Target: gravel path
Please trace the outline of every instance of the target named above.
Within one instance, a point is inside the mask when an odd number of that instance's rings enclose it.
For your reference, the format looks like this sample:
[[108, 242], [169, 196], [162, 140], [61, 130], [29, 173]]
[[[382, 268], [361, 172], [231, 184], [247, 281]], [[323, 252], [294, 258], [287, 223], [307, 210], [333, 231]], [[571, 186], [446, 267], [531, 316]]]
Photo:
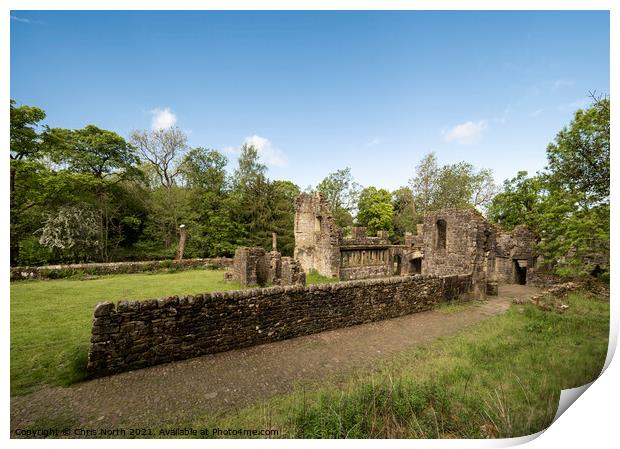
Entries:
[[422, 342], [454, 333], [489, 316], [500, 314], [509, 308], [511, 298], [529, 296], [540, 291], [530, 286], [508, 285], [500, 287], [500, 295], [483, 302], [474, 302], [450, 313], [433, 311], [414, 314], [394, 319], [335, 330], [264, 345], [186, 360], [79, 383], [69, 387], [47, 387], [27, 395], [11, 398], [11, 430], [59, 422], [70, 422], [73, 427], [96, 428], [134, 425], [138, 426], [147, 422], [180, 422], [197, 414], [216, 413], [242, 407], [290, 391], [298, 382], [315, 382], [342, 375], [356, 368], [369, 368], [377, 361], [408, 349]]

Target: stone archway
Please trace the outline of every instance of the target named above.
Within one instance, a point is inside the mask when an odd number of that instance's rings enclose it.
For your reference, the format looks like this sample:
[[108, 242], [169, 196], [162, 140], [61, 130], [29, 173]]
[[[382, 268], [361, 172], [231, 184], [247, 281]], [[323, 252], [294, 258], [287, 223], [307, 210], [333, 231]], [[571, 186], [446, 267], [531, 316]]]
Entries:
[[397, 254], [394, 256], [393, 263], [393, 275], [398, 276], [402, 275], [402, 259], [401, 255]]

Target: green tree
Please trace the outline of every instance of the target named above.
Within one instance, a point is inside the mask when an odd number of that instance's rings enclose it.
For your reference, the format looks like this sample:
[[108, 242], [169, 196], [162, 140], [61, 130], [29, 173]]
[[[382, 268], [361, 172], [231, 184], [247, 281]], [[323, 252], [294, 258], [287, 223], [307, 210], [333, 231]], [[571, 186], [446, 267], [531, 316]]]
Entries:
[[471, 164], [464, 162], [439, 167], [434, 153], [430, 153], [423, 158], [416, 168], [415, 176], [409, 182], [414, 195], [417, 212], [422, 216], [429, 211], [445, 208], [476, 208], [482, 211], [486, 210], [496, 192], [496, 187], [493, 180], [492, 171], [488, 169], [478, 169]]
[[377, 189], [371, 186], [363, 189], [359, 195], [358, 212], [356, 219], [359, 225], [367, 227], [370, 234], [374, 235], [377, 231], [382, 230], [393, 231], [393, 221], [394, 213], [392, 201], [392, 196], [386, 189]]
[[188, 243], [185, 251], [188, 256], [211, 257], [227, 255], [231, 256], [238, 245], [242, 244], [243, 226], [235, 221], [229, 187], [230, 183], [225, 168], [227, 164], [227, 158], [216, 150], [208, 150], [201, 148], [194, 148], [187, 153], [182, 164], [182, 172], [188, 192], [190, 209], [183, 219], [188, 227]]
[[98, 179], [103, 179], [113, 176], [117, 179], [130, 175], [136, 176], [135, 164], [139, 161], [135, 151], [123, 138], [114, 132], [102, 129], [92, 125], [88, 125], [82, 129], [75, 130], [56, 128], [48, 129], [43, 135], [44, 148], [52, 161], [58, 164], [64, 169], [77, 173], [87, 173]]
[[538, 226], [538, 221], [546, 195], [544, 178], [540, 176], [528, 177], [527, 171], [520, 171], [514, 179], [504, 181], [503, 190], [496, 195], [492, 200], [488, 210], [488, 216], [490, 220], [501, 225], [507, 229], [512, 229], [518, 225], [525, 225], [533, 230], [537, 230]]
[[552, 143], [547, 148], [549, 182], [574, 194], [578, 194], [585, 207], [602, 202], [608, 201], [610, 185], [610, 103], [608, 98], [594, 98], [594, 102], [587, 110], [578, 110], [570, 124], [559, 132]]
[[508, 228], [521, 224], [527, 225], [539, 235], [538, 249], [547, 267], [562, 275], [581, 275], [593, 272], [603, 271], [609, 266], [610, 236], [609, 172], [609, 100], [605, 98], [593, 98], [594, 102], [588, 109], [577, 111], [569, 126], [562, 129], [547, 149], [548, 166], [544, 172], [528, 179], [526, 172], [519, 172], [516, 178], [504, 183], [503, 191], [494, 198], [489, 211], [490, 218]]
[[249, 246], [258, 246], [269, 249], [270, 245], [272, 228], [271, 215], [271, 187], [266, 174], [267, 167], [260, 162], [257, 149], [253, 145], [243, 144], [238, 161], [238, 166], [233, 175], [232, 183], [233, 187], [230, 199], [230, 204], [234, 221], [242, 225], [245, 243]]
[[360, 192], [361, 186], [355, 182], [351, 174], [351, 170], [348, 166], [347, 168], [338, 170], [329, 174], [317, 185], [317, 190], [325, 196], [335, 220], [338, 225], [342, 227], [352, 226], [353, 222], [353, 217]]
[[147, 228], [150, 236], [163, 244], [165, 254], [169, 255], [178, 242], [179, 232], [179, 226], [185, 220], [189, 205], [187, 192], [178, 184], [183, 172], [184, 156], [187, 149], [187, 136], [177, 126], [165, 129], [145, 130], [136, 130], [131, 133], [130, 140], [132, 146], [136, 148], [143, 165], [147, 167], [148, 180], [156, 180], [152, 187], [152, 194], [150, 200], [151, 213]]
[[46, 115], [42, 109], [36, 107], [23, 105], [17, 108], [15, 100], [10, 100], [10, 250], [10, 264], [16, 264], [20, 256], [20, 242], [36, 228], [32, 219], [33, 212], [32, 208], [40, 204], [41, 199], [37, 192], [39, 184], [37, 178], [48, 172], [44, 165], [38, 161], [41, 155], [41, 136], [37, 129], [41, 121], [45, 119]]
[[194, 188], [218, 194], [224, 193], [226, 186], [226, 173], [225, 168], [228, 162], [226, 157], [216, 150], [209, 150], [202, 148], [193, 148], [184, 156], [184, 160], [181, 165], [181, 172], [186, 181], [186, 185], [190, 188]]
[[403, 238], [406, 232], [416, 233], [416, 224], [421, 221], [416, 211], [414, 196], [412, 190], [408, 187], [401, 187], [393, 192], [392, 193], [392, 202], [394, 213], [393, 224], [396, 241], [400, 243], [404, 242]]
[[433, 209], [436, 203], [436, 199], [438, 187], [439, 172], [440, 172], [435, 154], [432, 152], [423, 157], [416, 167], [415, 172], [415, 176], [409, 180], [409, 184], [414, 195], [415, 207], [418, 213], [422, 217], [427, 212]]
[[276, 180], [271, 183], [272, 191], [272, 206], [273, 226], [272, 231], [277, 233], [278, 239], [278, 249], [284, 256], [292, 256], [294, 251], [295, 242], [294, 241], [294, 220], [295, 212], [294, 201], [300, 193], [300, 188], [291, 181], [281, 180]]
[[99, 235], [98, 239], [100, 259], [104, 261], [111, 261], [111, 253], [123, 240], [122, 230], [123, 217], [119, 216], [119, 209], [117, 204], [111, 196], [111, 190], [113, 185], [124, 180], [138, 177], [140, 173], [134, 166], [138, 161], [134, 148], [130, 145], [119, 135], [111, 131], [101, 129], [93, 125], [88, 125], [82, 129], [75, 130], [56, 128], [47, 129], [43, 136], [43, 148], [52, 161], [64, 172], [71, 175], [80, 175], [91, 177], [94, 197], [94, 205], [99, 215]]

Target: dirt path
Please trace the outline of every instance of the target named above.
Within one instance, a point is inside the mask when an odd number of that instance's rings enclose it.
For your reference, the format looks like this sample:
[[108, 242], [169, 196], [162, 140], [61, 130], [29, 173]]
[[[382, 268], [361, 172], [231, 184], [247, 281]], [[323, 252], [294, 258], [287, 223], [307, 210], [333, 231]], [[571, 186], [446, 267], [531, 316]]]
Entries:
[[11, 430], [45, 424], [68, 421], [75, 427], [96, 428], [134, 425], [138, 426], [147, 422], [179, 422], [198, 414], [220, 412], [237, 408], [290, 391], [296, 383], [317, 381], [345, 374], [355, 368], [372, 367], [373, 363], [410, 348], [422, 342], [454, 333], [489, 316], [502, 313], [509, 307], [511, 298], [531, 295], [539, 291], [528, 286], [508, 285], [500, 288], [500, 295], [483, 302], [475, 302], [449, 313], [438, 311], [423, 312], [394, 319], [340, 329], [264, 345], [157, 366], [80, 383], [67, 388], [61, 387], [45, 388], [28, 395], [11, 398]]

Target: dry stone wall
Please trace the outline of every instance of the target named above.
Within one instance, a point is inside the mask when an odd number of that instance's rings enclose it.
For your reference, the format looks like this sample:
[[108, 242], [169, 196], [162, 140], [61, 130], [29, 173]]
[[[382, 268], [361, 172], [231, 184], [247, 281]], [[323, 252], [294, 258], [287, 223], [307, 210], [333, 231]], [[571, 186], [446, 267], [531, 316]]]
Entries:
[[345, 282], [323, 285], [274, 287], [156, 299], [135, 302], [121, 301], [116, 305], [110, 302], [100, 303], [95, 308], [87, 370], [91, 376], [100, 376], [188, 358], [261, 344], [353, 325], [391, 318], [431, 309], [439, 303], [450, 300], [471, 290], [471, 275], [441, 277], [420, 275]]
[[62, 265], [52, 265], [36, 267], [12, 267], [10, 271], [11, 280], [42, 279], [54, 279], [83, 274], [94, 275], [122, 274], [173, 269], [215, 268], [220, 269], [229, 268], [232, 264], [232, 258], [211, 258], [193, 259], [150, 261], [72, 264]]

